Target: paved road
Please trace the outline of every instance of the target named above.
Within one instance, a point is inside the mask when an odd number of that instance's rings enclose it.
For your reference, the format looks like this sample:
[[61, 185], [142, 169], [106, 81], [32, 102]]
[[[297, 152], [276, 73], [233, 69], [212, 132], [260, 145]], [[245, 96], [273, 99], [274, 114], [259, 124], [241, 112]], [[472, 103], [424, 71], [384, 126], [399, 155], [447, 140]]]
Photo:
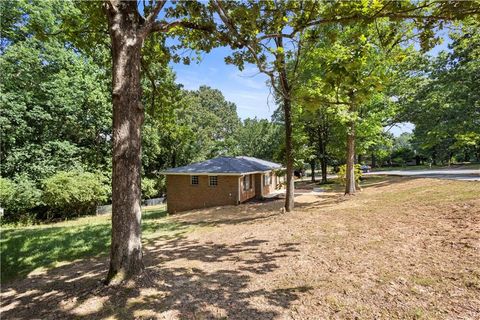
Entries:
[[428, 178], [449, 179], [453, 180], [476, 181], [480, 181], [480, 169], [438, 169], [436, 170], [406, 170], [384, 171], [376, 171], [368, 173], [364, 173], [364, 175], [389, 175], [404, 176], [417, 177]]

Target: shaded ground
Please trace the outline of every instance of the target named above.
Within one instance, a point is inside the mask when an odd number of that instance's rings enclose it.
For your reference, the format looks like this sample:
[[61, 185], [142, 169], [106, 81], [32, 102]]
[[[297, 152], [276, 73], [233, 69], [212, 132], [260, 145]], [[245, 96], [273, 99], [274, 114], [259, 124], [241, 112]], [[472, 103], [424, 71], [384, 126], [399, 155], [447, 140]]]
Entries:
[[[390, 319], [394, 318], [479, 319], [480, 313], [480, 183], [426, 179], [395, 178], [368, 180], [363, 192], [355, 197], [344, 197], [335, 192], [304, 193], [296, 198], [297, 209], [294, 213], [280, 214], [281, 201], [201, 210], [166, 218], [166, 222], [190, 227], [193, 231], [182, 235], [153, 237], [145, 241], [146, 276], [124, 289], [101, 286], [101, 279], [105, 276], [107, 261], [105, 257], [86, 259], [4, 284], [1, 293], [2, 317], [6, 319], [195, 319], [314, 319], [331, 318]], [[316, 186], [304, 182], [298, 189], [309, 190]]]

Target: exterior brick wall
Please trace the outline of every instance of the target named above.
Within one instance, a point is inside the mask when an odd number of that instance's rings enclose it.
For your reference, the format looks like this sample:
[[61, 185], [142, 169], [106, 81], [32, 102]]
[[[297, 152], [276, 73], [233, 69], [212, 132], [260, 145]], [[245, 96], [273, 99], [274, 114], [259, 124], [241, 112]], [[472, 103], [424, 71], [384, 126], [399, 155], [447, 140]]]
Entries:
[[240, 179], [240, 202], [243, 202], [255, 197], [255, 187], [256, 185], [255, 180], [256, 182], [255, 176], [256, 175], [252, 174], [250, 176], [250, 189], [248, 190], [244, 190], [243, 177], [243, 175]]
[[275, 190], [276, 186], [276, 177], [274, 173], [272, 171], [271, 174], [271, 178], [269, 186], [264, 184], [264, 178], [262, 174], [262, 182], [261, 182], [263, 185], [262, 196], [265, 196], [269, 194]]
[[254, 174], [255, 184], [255, 196], [256, 198], [260, 198], [263, 196], [262, 192], [263, 174], [261, 173], [256, 173], [258, 174]]
[[276, 182], [276, 176], [272, 173], [271, 185], [264, 186], [263, 174], [250, 174], [250, 185], [252, 187], [248, 190], [244, 190], [243, 181], [243, 176], [236, 176], [218, 175], [218, 186], [209, 186], [209, 176], [205, 175], [198, 175], [199, 185], [191, 185], [191, 175], [167, 175], [166, 186], [167, 184], [167, 209], [169, 213], [174, 213], [194, 209], [226, 205], [234, 205], [240, 202], [244, 202], [255, 197], [260, 197], [265, 196], [275, 190]]
[[169, 213], [179, 212], [198, 208], [202, 208], [216, 206], [237, 204], [238, 200], [238, 190], [239, 176], [228, 176], [218, 175], [218, 186], [209, 186], [209, 176], [203, 175], [199, 175], [199, 185], [191, 185], [190, 175], [167, 175], [167, 209]]

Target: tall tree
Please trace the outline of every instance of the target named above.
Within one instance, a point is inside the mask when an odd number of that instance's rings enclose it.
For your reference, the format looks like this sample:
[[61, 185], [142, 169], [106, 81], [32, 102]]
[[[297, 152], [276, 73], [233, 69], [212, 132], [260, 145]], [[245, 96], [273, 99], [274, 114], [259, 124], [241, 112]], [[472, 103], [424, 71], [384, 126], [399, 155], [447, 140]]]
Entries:
[[305, 101], [305, 97], [296, 96], [301, 103], [310, 107], [306, 107], [303, 117], [304, 122], [310, 144], [314, 151], [313, 155], [310, 159], [310, 163], [312, 171], [312, 182], [315, 182], [315, 166], [317, 159], [320, 163], [321, 177], [321, 183], [323, 184], [327, 183], [327, 168], [329, 160], [331, 157], [329, 150], [333, 142], [340, 140], [335, 134], [335, 126], [342, 126], [342, 125], [335, 109], [328, 105], [317, 105], [314, 101]]
[[[112, 180], [112, 236], [110, 260], [110, 266], [106, 282], [118, 282], [138, 274], [143, 269], [141, 235], [141, 211], [140, 207], [141, 191], [141, 129], [144, 119], [144, 107], [142, 103], [141, 72], [142, 50], [146, 38], [153, 33], [164, 33], [184, 28], [208, 29], [186, 19], [177, 19], [179, 14], [169, 7], [163, 17], [159, 15], [168, 1], [153, 1], [144, 2], [143, 16], [136, 1], [117, 0], [105, 1], [104, 7], [108, 23], [108, 28], [111, 42], [112, 62], [113, 139]], [[194, 2], [184, 4], [182, 14], [189, 17], [191, 12], [208, 17], [201, 3]], [[174, 16], [173, 20], [167, 18]]]
[[237, 135], [237, 139], [239, 146], [239, 154], [247, 156], [257, 157], [263, 159], [273, 161], [277, 161], [276, 156], [280, 147], [280, 142], [278, 137], [281, 133], [281, 127], [278, 123], [271, 122], [265, 119], [261, 119], [253, 118], [255, 119], [246, 118]]
[[213, 143], [212, 147], [208, 148], [212, 151], [206, 157], [213, 157], [221, 155], [232, 155], [236, 153], [237, 143], [235, 137], [240, 127], [241, 123], [237, 114], [236, 105], [231, 102], [226, 100], [222, 93], [218, 89], [213, 89], [207, 86], [200, 86], [198, 90], [190, 92], [197, 99], [200, 104], [198, 112], [209, 118], [204, 121], [195, 121], [199, 127], [207, 127], [210, 131], [209, 140]]
[[480, 109], [478, 105], [480, 99], [479, 92], [476, 88], [480, 85], [480, 65], [478, 57], [480, 56], [480, 25], [476, 19], [466, 19], [453, 29], [450, 36], [453, 41], [449, 46], [449, 51], [443, 51], [436, 57], [424, 57], [416, 60], [412, 71], [403, 73], [395, 92], [402, 107], [400, 114], [401, 120], [412, 122], [415, 126], [413, 140], [418, 152], [430, 158], [435, 164], [439, 161], [449, 163], [454, 155], [465, 161], [476, 158], [480, 159]]
[[3, 72], [2, 80], [0, 84], [2, 107], [0, 111], [1, 148], [2, 152], [0, 164], [2, 176], [12, 178], [16, 175], [27, 176], [38, 184], [43, 179], [59, 170], [68, 170], [79, 167], [90, 170], [109, 170], [110, 156], [109, 137], [111, 133], [111, 105], [109, 95], [109, 77], [104, 67], [96, 62], [96, 58], [107, 55], [105, 48], [98, 48], [95, 55], [88, 55], [76, 50], [60, 31], [61, 21], [80, 14], [71, 2], [59, 1], [20, 1], [1, 1], [2, 26], [0, 67]]
[[[219, 17], [219, 38], [228, 43], [235, 52], [225, 60], [243, 69], [245, 63], [255, 64], [260, 72], [269, 76], [271, 86], [280, 100], [280, 104], [284, 112], [287, 180], [287, 187], [285, 205], [286, 211], [291, 211], [294, 206], [293, 164], [294, 160], [292, 142], [292, 92], [298, 84], [297, 75], [301, 52], [308, 50], [310, 44], [303, 36], [306, 30], [318, 25], [337, 24], [346, 24], [355, 21], [370, 21], [386, 17], [396, 20], [409, 19], [420, 22], [417, 29], [426, 30], [423, 34], [426, 42], [431, 38], [433, 23], [436, 19], [448, 19], [478, 12], [479, 8], [473, 3], [447, 3], [422, 1], [418, 2], [408, 1], [342, 2], [298, 1], [269, 1], [225, 2], [218, 0], [212, 0], [212, 6]], [[350, 155], [354, 153], [354, 122], [350, 124], [351, 129], [348, 134]], [[353, 174], [353, 158], [350, 156], [348, 194], [355, 191], [350, 182], [354, 181]], [[293, 60], [292, 67], [287, 69], [286, 60]]]
[[[400, 41], [404, 41], [409, 29], [405, 30], [401, 23], [390, 23], [386, 21], [375, 21], [371, 23], [358, 22], [347, 25], [340, 24], [317, 28], [309, 36], [319, 38], [315, 47], [308, 51], [305, 58], [309, 62], [305, 64], [307, 81], [305, 86], [299, 90], [299, 94], [315, 100], [319, 106], [324, 105], [334, 106], [338, 109], [337, 114], [343, 114], [343, 120], [347, 126], [346, 162], [347, 166], [346, 194], [354, 194], [356, 190], [354, 173], [356, 126], [361, 123], [375, 126], [375, 121], [366, 122], [367, 117], [373, 110], [366, 110], [366, 106], [372, 106], [371, 101], [383, 87], [396, 61], [404, 55], [403, 49], [397, 46]], [[377, 128], [382, 123], [370, 116], [370, 118], [377, 121]]]

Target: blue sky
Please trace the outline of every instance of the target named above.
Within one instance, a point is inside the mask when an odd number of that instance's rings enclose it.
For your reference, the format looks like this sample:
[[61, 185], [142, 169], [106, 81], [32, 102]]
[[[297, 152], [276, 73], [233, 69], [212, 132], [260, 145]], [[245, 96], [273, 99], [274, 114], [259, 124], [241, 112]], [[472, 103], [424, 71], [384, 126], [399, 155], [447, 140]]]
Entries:
[[[177, 64], [171, 64], [177, 76], [177, 82], [183, 84], [186, 89], [195, 90], [202, 85], [206, 85], [221, 91], [228, 101], [234, 102], [237, 106], [237, 111], [241, 119], [251, 118], [255, 117], [269, 119], [276, 107], [267, 85], [267, 77], [257, 71], [256, 67], [252, 65], [246, 67], [244, 71], [240, 72], [236, 66], [229, 65], [225, 64], [224, 59], [231, 51], [227, 48], [217, 48], [207, 54], [203, 54], [202, 59], [199, 63], [193, 63], [189, 65]], [[414, 125], [406, 123], [389, 129], [394, 135], [398, 135], [404, 132], [411, 132]], [[432, 55], [437, 55], [441, 50], [445, 50], [450, 41], [445, 31], [440, 34], [445, 40], [442, 44], [437, 46], [428, 53]]]
[[183, 84], [186, 89], [195, 90], [202, 85], [207, 85], [221, 91], [228, 101], [234, 102], [237, 106], [237, 112], [242, 119], [255, 117], [269, 119], [275, 109], [275, 105], [266, 83], [267, 78], [264, 74], [259, 74], [255, 66], [251, 65], [241, 72], [234, 66], [225, 64], [224, 59], [231, 51], [226, 48], [217, 48], [208, 54], [204, 54], [201, 62], [188, 65], [178, 64], [171, 64], [177, 75], [177, 82]]

